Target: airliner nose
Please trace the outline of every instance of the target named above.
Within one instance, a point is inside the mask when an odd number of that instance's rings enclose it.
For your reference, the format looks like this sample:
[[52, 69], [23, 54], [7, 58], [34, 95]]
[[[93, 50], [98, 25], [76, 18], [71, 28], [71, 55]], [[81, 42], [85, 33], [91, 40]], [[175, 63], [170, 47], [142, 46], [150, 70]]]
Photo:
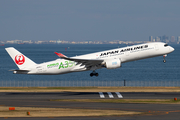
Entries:
[[170, 49], [170, 52], [174, 52], [172, 51], [176, 50], [172, 47], [168, 48]]

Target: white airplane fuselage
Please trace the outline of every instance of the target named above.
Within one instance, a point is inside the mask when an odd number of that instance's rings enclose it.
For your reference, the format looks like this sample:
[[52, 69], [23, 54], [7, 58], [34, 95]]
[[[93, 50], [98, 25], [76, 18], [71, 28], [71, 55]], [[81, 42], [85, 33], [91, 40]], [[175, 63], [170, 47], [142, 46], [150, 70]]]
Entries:
[[[153, 43], [148, 43], [136, 45], [120, 48], [103, 51], [89, 54], [82, 55], [74, 57], [71, 57], [72, 60], [75, 59], [89, 60], [89, 62], [85, 64], [80, 62], [73, 61], [66, 59], [58, 59], [53, 61], [47, 62], [40, 64], [36, 64], [26, 67], [25, 67], [19, 71], [14, 69], [14, 73], [25, 74], [41, 74], [48, 75], [63, 74], [73, 72], [77, 72], [90, 70], [94, 70], [102, 68], [112, 69], [121, 67], [121, 63], [122, 63], [144, 59], [153, 57], [166, 55], [174, 51], [174, 48], [171, 47], [164, 43], [160, 42], [151, 42]], [[91, 63], [91, 60], [102, 60], [103, 62], [99, 64], [95, 64]], [[115, 67], [112, 67], [114, 63]]]

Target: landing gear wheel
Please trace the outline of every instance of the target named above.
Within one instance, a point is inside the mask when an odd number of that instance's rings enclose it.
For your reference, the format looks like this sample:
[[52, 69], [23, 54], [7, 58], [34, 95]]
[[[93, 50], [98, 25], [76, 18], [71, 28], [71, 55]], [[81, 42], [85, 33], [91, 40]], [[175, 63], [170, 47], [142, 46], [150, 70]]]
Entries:
[[90, 74], [91, 77], [94, 76], [98, 77], [100, 75], [94, 71], [91, 73]]
[[94, 74], [92, 73], [90, 73], [91, 78]]
[[163, 55], [163, 62], [166, 63], [165, 57], [168, 55]]
[[95, 75], [97, 78], [99, 74], [97, 73]]

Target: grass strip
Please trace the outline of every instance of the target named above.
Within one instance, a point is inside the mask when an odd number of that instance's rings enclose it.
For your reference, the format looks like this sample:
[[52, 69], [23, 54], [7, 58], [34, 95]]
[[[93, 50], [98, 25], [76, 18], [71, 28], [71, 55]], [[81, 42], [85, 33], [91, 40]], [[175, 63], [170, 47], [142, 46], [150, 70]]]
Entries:
[[180, 87], [0, 87], [0, 92], [180, 92]]
[[[46, 108], [28, 107], [15, 107], [15, 110], [13, 111], [9, 111], [7, 106], [0, 106], [0, 117], [67, 117], [84, 116], [113, 116], [130, 115], [134, 115], [145, 114], [141, 112], [128, 111], [112, 110], [108, 110], [84, 109], [80, 109], [62, 108]], [[30, 112], [30, 115], [27, 115], [27, 112]]]

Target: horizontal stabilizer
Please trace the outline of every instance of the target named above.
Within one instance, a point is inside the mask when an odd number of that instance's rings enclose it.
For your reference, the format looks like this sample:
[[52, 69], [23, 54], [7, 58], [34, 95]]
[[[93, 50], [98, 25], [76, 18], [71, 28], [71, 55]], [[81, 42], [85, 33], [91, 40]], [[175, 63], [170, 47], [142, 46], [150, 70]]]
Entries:
[[8, 71], [13, 71], [14, 74], [26, 74], [31, 70], [10, 70]]
[[11, 71], [16, 71], [25, 72], [29, 72], [31, 70], [8, 70]]

